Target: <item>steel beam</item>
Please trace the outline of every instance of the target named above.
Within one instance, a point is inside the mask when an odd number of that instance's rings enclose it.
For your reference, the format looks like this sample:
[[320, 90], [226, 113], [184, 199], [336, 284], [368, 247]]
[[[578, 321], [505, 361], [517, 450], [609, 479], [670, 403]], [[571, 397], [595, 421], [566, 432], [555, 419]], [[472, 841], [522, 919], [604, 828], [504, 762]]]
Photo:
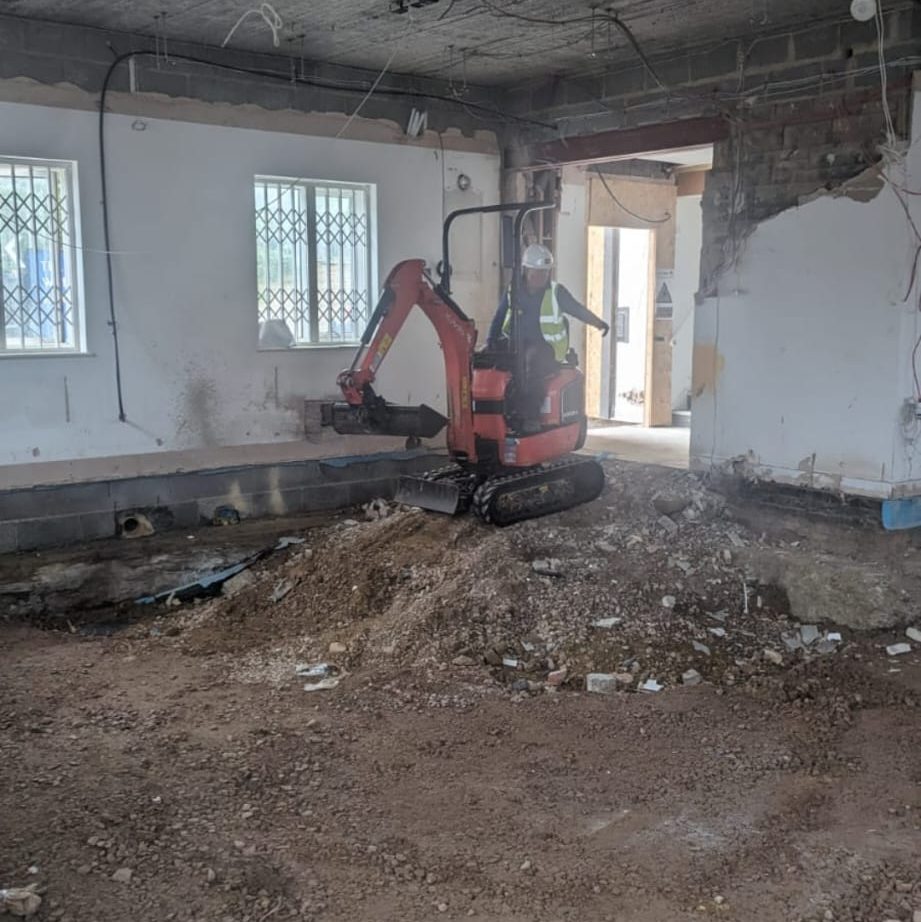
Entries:
[[634, 128], [608, 130], [598, 133], [539, 143], [509, 150], [508, 166], [515, 169], [538, 169], [553, 165], [595, 163], [635, 154], [647, 154], [713, 143], [727, 138], [729, 134], [729, 122], [721, 117], [702, 117], [652, 124]]

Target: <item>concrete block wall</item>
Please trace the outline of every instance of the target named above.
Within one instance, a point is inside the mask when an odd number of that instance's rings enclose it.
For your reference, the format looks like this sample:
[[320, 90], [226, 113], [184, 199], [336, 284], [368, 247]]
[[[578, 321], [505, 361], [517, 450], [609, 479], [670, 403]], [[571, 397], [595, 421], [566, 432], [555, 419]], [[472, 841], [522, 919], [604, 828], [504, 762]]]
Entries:
[[400, 475], [424, 471], [445, 461], [443, 457], [422, 450], [328, 460], [313, 460], [267, 465], [253, 465], [156, 476], [42, 486], [18, 490], [0, 490], [0, 553], [35, 550], [116, 536], [120, 514], [140, 511], [157, 513], [153, 516], [168, 527], [190, 528], [209, 523], [218, 506], [232, 506], [242, 518], [289, 515], [350, 506], [392, 496]]
[[[847, 16], [847, 4], [842, 4], [842, 18], [776, 33], [766, 32], [756, 38], [728, 38], [705, 45], [674, 49], [652, 56], [651, 62], [666, 89], [661, 88], [640, 62], [622, 47], [608, 64], [601, 57], [596, 71], [577, 78], [549, 75], [544, 81], [524, 83], [510, 89], [504, 103], [515, 113], [557, 123], [565, 135], [578, 135], [699, 115], [732, 113], [737, 118], [746, 118], [753, 104], [824, 97], [878, 86], [875, 23], [858, 23]], [[885, 46], [889, 62], [909, 61], [921, 54], [921, 6], [907, 4], [885, 15]], [[904, 63], [890, 69], [890, 80], [911, 72], [912, 63]], [[527, 142], [553, 136], [534, 128], [520, 140]]]
[[[169, 42], [167, 55], [137, 57], [134, 67], [134, 91], [194, 99], [209, 103], [250, 104], [266, 109], [351, 114], [379, 73], [368, 70], [305, 60], [181, 42]], [[27, 78], [46, 85], [67, 84], [98, 94], [115, 56], [129, 51], [156, 50], [153, 37], [0, 15], [0, 78]], [[497, 100], [494, 92], [471, 86], [464, 101], [468, 108], [433, 98], [451, 96], [445, 81], [389, 74], [381, 82], [376, 93], [362, 107], [363, 118], [390, 120], [404, 126], [412, 106], [428, 109], [430, 129], [441, 131], [452, 127], [473, 134], [487, 128], [502, 128], [501, 118], [491, 125], [485, 113], [469, 114], [470, 104], [496, 107]], [[183, 55], [210, 60], [231, 68], [283, 75], [285, 80], [208, 67], [182, 60]], [[110, 88], [117, 93], [130, 90], [127, 61], [112, 76]], [[388, 95], [388, 90], [408, 95]]]
[[[701, 264], [701, 294], [712, 294], [750, 232], [758, 224], [818, 193], [835, 191], [880, 161], [880, 146], [885, 140], [883, 106], [878, 88], [839, 96], [823, 97], [760, 107], [744, 120], [733, 123], [730, 139], [715, 144], [713, 168], [708, 177], [702, 201], [704, 228]], [[899, 136], [906, 137], [909, 129], [910, 79], [903, 78], [890, 88], [890, 106]], [[879, 175], [869, 175], [853, 194], [872, 197], [883, 185]]]

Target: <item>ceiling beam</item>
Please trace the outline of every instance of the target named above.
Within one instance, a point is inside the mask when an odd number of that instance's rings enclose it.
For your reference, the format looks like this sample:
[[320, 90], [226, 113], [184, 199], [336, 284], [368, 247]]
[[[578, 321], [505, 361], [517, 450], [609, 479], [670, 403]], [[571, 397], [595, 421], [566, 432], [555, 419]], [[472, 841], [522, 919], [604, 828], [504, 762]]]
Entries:
[[657, 153], [675, 149], [700, 146], [723, 140], [729, 136], [729, 122], [721, 117], [700, 117], [659, 123], [633, 128], [609, 130], [594, 134], [538, 143], [510, 149], [507, 159], [508, 167], [515, 169], [538, 169], [554, 165], [595, 163], [631, 155]]

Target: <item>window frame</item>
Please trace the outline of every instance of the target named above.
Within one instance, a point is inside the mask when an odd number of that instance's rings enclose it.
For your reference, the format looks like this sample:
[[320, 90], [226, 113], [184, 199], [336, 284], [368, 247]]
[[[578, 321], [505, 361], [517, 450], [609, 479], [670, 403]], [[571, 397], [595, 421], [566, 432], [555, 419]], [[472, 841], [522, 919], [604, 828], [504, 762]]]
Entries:
[[[282, 176], [273, 174], [254, 173], [252, 191], [254, 195], [259, 183], [272, 183], [304, 191], [305, 217], [307, 229], [304, 242], [308, 289], [307, 322], [311, 336], [319, 335], [320, 309], [318, 282], [318, 248], [316, 210], [316, 191], [318, 187], [362, 190], [366, 195], [369, 239], [366, 247], [367, 299], [367, 321], [373, 312], [379, 287], [378, 268], [378, 213], [377, 183], [347, 180]], [[316, 339], [295, 341], [291, 346], [258, 346], [259, 351], [280, 351], [354, 348], [359, 344], [363, 329], [358, 329], [355, 338], [331, 341]], [[253, 234], [256, 275], [257, 327], [263, 322], [259, 318], [259, 288], [258, 267], [259, 249], [263, 240], [257, 235], [254, 221]]]
[[5, 335], [5, 320], [0, 317], [0, 361], [22, 358], [62, 358], [89, 355], [86, 328], [83, 255], [79, 185], [79, 166], [76, 160], [34, 157], [0, 154], [0, 163], [32, 167], [38, 166], [63, 172], [69, 206], [67, 210], [67, 227], [69, 242], [62, 242], [59, 247], [68, 253], [72, 278], [72, 318], [74, 337], [74, 345], [37, 348], [8, 348]]

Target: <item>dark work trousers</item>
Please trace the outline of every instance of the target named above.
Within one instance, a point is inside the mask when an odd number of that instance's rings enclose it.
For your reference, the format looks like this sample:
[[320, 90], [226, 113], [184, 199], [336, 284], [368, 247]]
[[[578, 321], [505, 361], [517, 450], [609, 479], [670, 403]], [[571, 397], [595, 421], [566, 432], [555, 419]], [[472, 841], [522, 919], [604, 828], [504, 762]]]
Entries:
[[546, 394], [547, 378], [557, 370], [558, 364], [555, 360], [553, 347], [543, 339], [536, 341], [532, 341], [524, 343], [524, 370], [525, 378], [521, 403], [523, 415], [526, 420], [533, 421], [539, 417]]

